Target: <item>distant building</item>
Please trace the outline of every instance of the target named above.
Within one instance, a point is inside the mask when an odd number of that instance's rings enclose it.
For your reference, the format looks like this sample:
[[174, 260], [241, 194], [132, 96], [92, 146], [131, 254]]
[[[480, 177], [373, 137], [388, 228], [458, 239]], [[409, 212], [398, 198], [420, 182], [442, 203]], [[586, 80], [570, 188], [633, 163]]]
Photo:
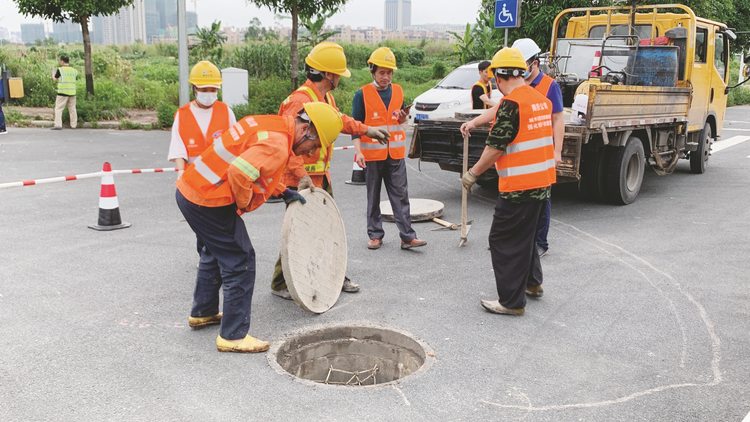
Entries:
[[326, 27], [325, 31], [334, 31], [337, 33], [327, 40], [342, 43], [376, 44], [388, 40], [421, 41], [423, 39], [430, 41], [451, 41], [453, 37], [446, 31], [453, 31], [461, 34], [465, 31], [465, 27], [461, 28], [461, 25], [436, 25], [414, 26], [409, 27], [400, 32], [370, 27], [353, 29], [349, 26], [340, 25], [333, 27]]
[[44, 26], [43, 24], [21, 24], [21, 38], [22, 42], [27, 43], [32, 43], [38, 39], [45, 39], [46, 37]]
[[80, 24], [73, 23], [70, 19], [66, 19], [63, 23], [53, 22], [53, 31], [50, 35], [50, 37], [65, 43], [74, 43], [83, 41], [81, 26]]
[[5, 40], [10, 40], [10, 33], [8, 29], [4, 27], [0, 27], [0, 39]]
[[[177, 40], [177, 2], [173, 0], [135, 0], [131, 6], [123, 7], [115, 15], [92, 17], [91, 38], [93, 44], [129, 44], [139, 40], [149, 44], [155, 42], [173, 42]], [[187, 11], [186, 15], [188, 34], [194, 34], [198, 21], [196, 12]]]
[[128, 44], [135, 43], [136, 40], [147, 41], [146, 30], [146, 8], [143, 0], [135, 0], [131, 6], [122, 7], [117, 13], [109, 16], [103, 16], [95, 22], [96, 31], [101, 33], [101, 42], [104, 44]]
[[235, 28], [231, 26], [227, 27], [221, 27], [221, 34], [227, 37], [226, 44], [239, 44], [244, 42], [244, 38], [245, 34], [248, 30], [248, 28]]
[[411, 26], [411, 0], [385, 0], [384, 9], [385, 7], [384, 20], [384, 29], [387, 30], [400, 32], [406, 27]]

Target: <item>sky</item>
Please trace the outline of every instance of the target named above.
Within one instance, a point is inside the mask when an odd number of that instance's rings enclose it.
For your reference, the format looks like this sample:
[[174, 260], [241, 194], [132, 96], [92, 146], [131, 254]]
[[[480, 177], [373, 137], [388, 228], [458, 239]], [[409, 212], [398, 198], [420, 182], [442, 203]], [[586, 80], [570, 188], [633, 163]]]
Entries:
[[[266, 8], [260, 9], [253, 5], [247, 5], [245, 0], [195, 0], [187, 0], [187, 11], [194, 11], [197, 5], [199, 27], [207, 26], [214, 21], [222, 21], [222, 26], [247, 27], [252, 17], [258, 17], [264, 27], [274, 26], [274, 13]], [[454, 24], [464, 24], [475, 21], [481, 0], [412, 0], [412, 25], [433, 23]], [[372, 26], [381, 28], [383, 24], [384, 0], [349, 0], [345, 8], [326, 22], [331, 25], [349, 25], [354, 28]], [[12, 32], [19, 32], [21, 23], [39, 23], [39, 19], [19, 14], [16, 4], [10, 0], [0, 0], [0, 27], [6, 27]], [[282, 21], [283, 26], [291, 26], [291, 20]]]

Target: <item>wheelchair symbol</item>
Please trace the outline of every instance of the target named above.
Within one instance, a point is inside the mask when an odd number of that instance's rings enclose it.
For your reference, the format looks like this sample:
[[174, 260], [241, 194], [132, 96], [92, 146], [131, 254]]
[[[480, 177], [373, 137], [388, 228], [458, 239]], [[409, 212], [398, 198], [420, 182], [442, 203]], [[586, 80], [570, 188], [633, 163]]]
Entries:
[[504, 23], [509, 21], [513, 23], [513, 17], [511, 13], [507, 10], [506, 5], [507, 4], [503, 3], [503, 7], [501, 11], [498, 13], [498, 17], [497, 18], [500, 23]]

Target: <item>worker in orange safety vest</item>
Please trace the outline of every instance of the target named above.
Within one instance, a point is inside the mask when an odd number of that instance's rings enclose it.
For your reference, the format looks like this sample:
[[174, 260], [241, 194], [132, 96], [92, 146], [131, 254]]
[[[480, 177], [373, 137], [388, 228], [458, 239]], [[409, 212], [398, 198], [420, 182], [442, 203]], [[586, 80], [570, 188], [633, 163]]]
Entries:
[[489, 243], [499, 299], [494, 301], [481, 300], [481, 306], [493, 313], [511, 315], [521, 315], [525, 313], [526, 295], [536, 298], [542, 297], [542, 270], [540, 257], [535, 248], [536, 230], [540, 221], [544, 204], [550, 195], [551, 185], [556, 181], [555, 158], [552, 123], [552, 102], [536, 90], [525, 83], [523, 77], [528, 67], [521, 50], [505, 47], [494, 55], [489, 72], [494, 75], [499, 90], [504, 96], [500, 103], [469, 122], [463, 124], [460, 129], [464, 137], [470, 136], [470, 131], [480, 125], [493, 122], [484, 150], [480, 158], [461, 178], [463, 187], [469, 191], [479, 176], [494, 164], [497, 170], [499, 195], [489, 236]]
[[[305, 58], [305, 68], [307, 75], [307, 80], [281, 104], [278, 114], [295, 116], [304, 104], [311, 102], [323, 102], [337, 109], [332, 92], [338, 85], [341, 77], [350, 78], [351, 74], [347, 67], [346, 57], [341, 46], [332, 42], [323, 42], [316, 45]], [[333, 143], [313, 155], [292, 157], [283, 173], [282, 183], [291, 188], [299, 190], [321, 188], [333, 196], [329, 167], [334, 145]], [[368, 126], [342, 113], [343, 128], [342, 133], [352, 135], [366, 135], [385, 143], [390, 135], [385, 129]], [[276, 263], [271, 285], [273, 294], [288, 300], [293, 299], [287, 288], [280, 259]], [[346, 276], [341, 291], [352, 293], [359, 291], [359, 285], [353, 282]]]
[[378, 249], [382, 244], [384, 234], [380, 204], [381, 189], [384, 182], [400, 236], [402, 249], [425, 246], [427, 242], [418, 238], [411, 225], [406, 166], [405, 162], [406, 138], [402, 125], [408, 117], [409, 108], [404, 106], [403, 89], [399, 85], [390, 83], [394, 72], [397, 68], [395, 55], [388, 47], [382, 47], [375, 50], [368, 60], [373, 82], [364, 86], [356, 92], [353, 98], [352, 117], [372, 127], [381, 127], [390, 133], [390, 141], [384, 144], [368, 136], [353, 137], [357, 164], [365, 170], [367, 194], [367, 215], [368, 249]]
[[[343, 126], [339, 113], [327, 104], [317, 102], [305, 104], [297, 117], [289, 116], [247, 116], [215, 140], [185, 171], [177, 181], [176, 201], [183, 215], [198, 239], [206, 246], [201, 252], [192, 309], [188, 320], [190, 327], [197, 328], [213, 324], [222, 324], [216, 342], [218, 351], [250, 353], [268, 350], [269, 343], [248, 335], [251, 305], [255, 279], [255, 253], [240, 213], [256, 210], [272, 195], [279, 195], [288, 203], [297, 200], [305, 204], [304, 197], [280, 183], [282, 172], [290, 157], [304, 155], [329, 146], [339, 134]], [[223, 288], [223, 313], [219, 313], [219, 292]]]

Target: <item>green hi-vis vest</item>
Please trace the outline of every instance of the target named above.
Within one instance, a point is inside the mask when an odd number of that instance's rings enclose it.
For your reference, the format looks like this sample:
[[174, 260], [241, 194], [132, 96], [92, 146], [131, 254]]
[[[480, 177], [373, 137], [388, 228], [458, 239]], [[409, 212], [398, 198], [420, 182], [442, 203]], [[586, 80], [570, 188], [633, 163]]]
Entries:
[[77, 70], [68, 66], [63, 66], [58, 69], [60, 76], [58, 80], [58, 86], [57, 93], [61, 95], [74, 96], [76, 95], [76, 86]]

